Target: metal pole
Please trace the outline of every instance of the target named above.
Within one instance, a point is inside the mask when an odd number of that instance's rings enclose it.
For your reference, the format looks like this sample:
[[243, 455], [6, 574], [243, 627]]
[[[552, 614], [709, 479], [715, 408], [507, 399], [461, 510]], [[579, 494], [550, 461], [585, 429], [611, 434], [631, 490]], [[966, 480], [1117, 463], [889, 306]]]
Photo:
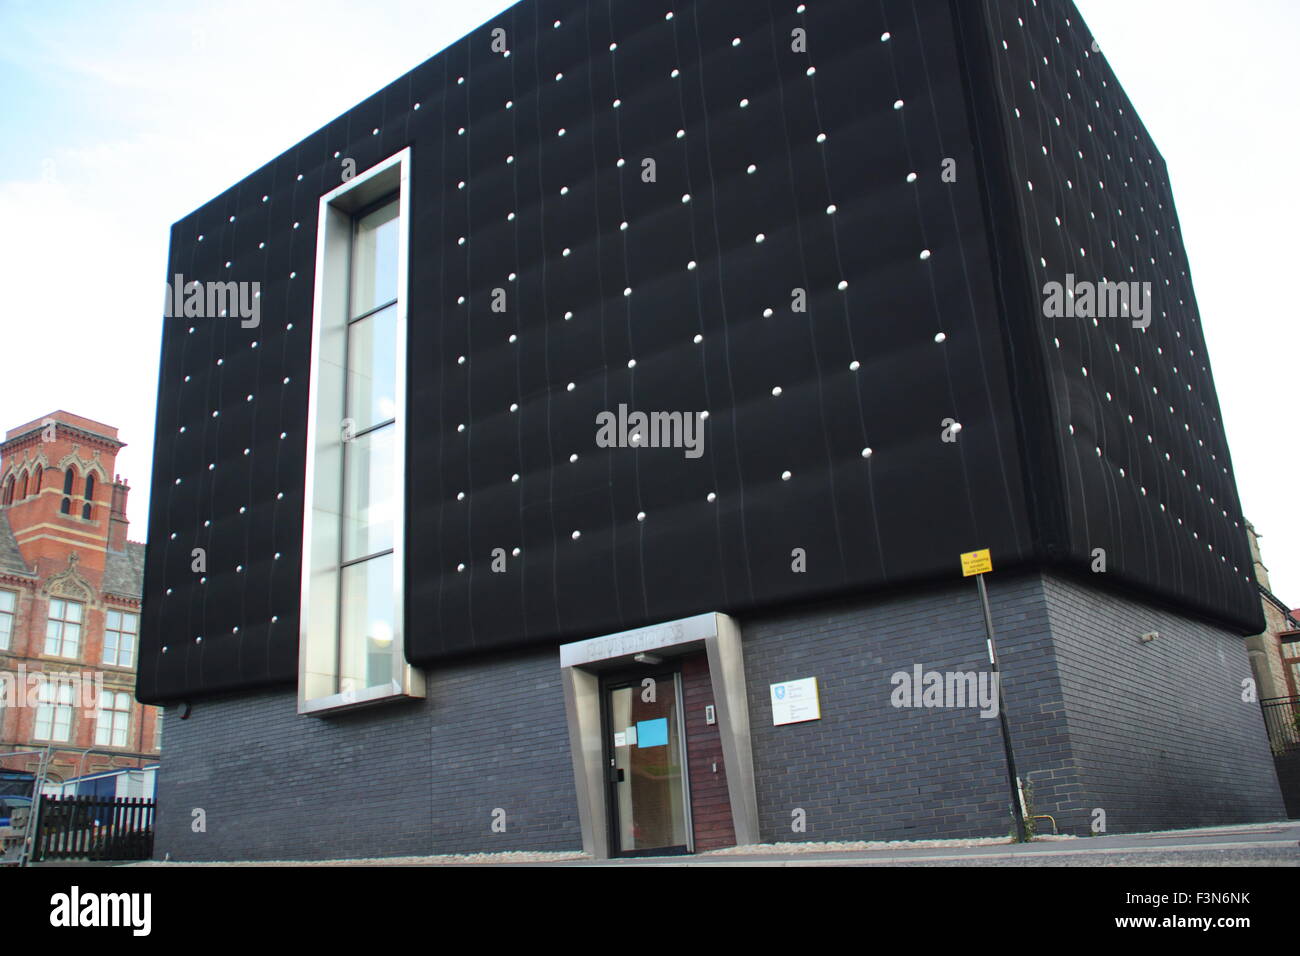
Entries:
[[[1017, 842], [1027, 842], [1023, 809], [1021, 804], [1018, 777], [1016, 770], [1010, 733], [1000, 675], [997, 679], [999, 710], [999, 717], [1008, 772]], [[989, 602], [983, 574], [975, 575], [982, 607], [987, 638], [991, 669], [994, 674], [999, 674], [996, 646]]]

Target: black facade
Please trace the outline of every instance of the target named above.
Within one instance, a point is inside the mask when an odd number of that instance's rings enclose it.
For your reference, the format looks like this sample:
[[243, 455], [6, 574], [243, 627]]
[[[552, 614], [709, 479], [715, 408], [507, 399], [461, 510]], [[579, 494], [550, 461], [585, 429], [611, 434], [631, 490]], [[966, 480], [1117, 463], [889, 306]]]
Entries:
[[[773, 661], [817, 660], [828, 671], [887, 679], [891, 658], [979, 666], [982, 639], [936, 632], [935, 604], [962, 605], [971, 593], [954, 587], [960, 553], [991, 549], [995, 601], [1029, 602], [1005, 667], [1010, 711], [1041, 801], [1078, 828], [1096, 805], [1122, 806], [1122, 828], [1270, 818], [1280, 806], [1256, 714], [1231, 709], [1247, 659], [1235, 637], [1262, 629], [1244, 524], [1164, 162], [1069, 0], [816, 0], [680, 0], [670, 3], [523, 0], [173, 226], [168, 276], [261, 283], [261, 323], [169, 317], [164, 329], [138, 692], [144, 702], [205, 701], [169, 738], [160, 825], [179, 853], [252, 854], [248, 836], [198, 851], [167, 801], [197, 799], [237, 757], [229, 733], [256, 741], [269, 773], [320, 777], [327, 753], [400, 762], [391, 800], [429, 808], [431, 830], [408, 808], [397, 831], [343, 849], [361, 856], [484, 848], [455, 817], [500, 805], [487, 791], [437, 799], [439, 781], [481, 776], [486, 753], [441, 736], [443, 696], [498, 686], [508, 722], [513, 681], [535, 682], [550, 709], [524, 732], [527, 789], [550, 794], [518, 848], [576, 847], [563, 706], [545, 692], [557, 645], [717, 610], [740, 620], [755, 713]], [[299, 610], [318, 205], [350, 158], [361, 171], [409, 147], [411, 204], [405, 501], [405, 654], [429, 673], [428, 701], [322, 722], [297, 717]], [[765, 750], [771, 727], [754, 736], [761, 834], [785, 840], [787, 803], [825, 805], [821, 839], [1005, 834], [1005, 774], [995, 722], [976, 719], [960, 748], [932, 724], [935, 745], [900, 743], [917, 731], [850, 705]], [[597, 447], [597, 415], [619, 410], [709, 412], [701, 458], [674, 449]], [[1044, 310], [1047, 286], [1067, 280], [1151, 283], [1146, 316], [1053, 317]], [[1140, 755], [1187, 736], [1169, 772], [1188, 804], [1115, 750], [1127, 732], [1101, 702], [1111, 693], [1163, 713]], [[1128, 646], [1111, 639], [1147, 614], [1196, 637], [1141, 687], [1121, 687]], [[773, 782], [795, 747], [823, 789], [806, 797]], [[1226, 708], [1218, 722], [1186, 717], [1178, 702], [1192, 685]], [[1233, 774], [1202, 738], [1231, 727]], [[848, 757], [836, 746], [865, 721], [878, 728]], [[496, 548], [519, 551], [503, 574], [488, 568]], [[194, 547], [211, 556], [206, 575], [191, 570]], [[325, 807], [353, 783], [309, 798]], [[423, 727], [403, 744], [390, 731]], [[280, 824], [263, 817], [269, 846]]]

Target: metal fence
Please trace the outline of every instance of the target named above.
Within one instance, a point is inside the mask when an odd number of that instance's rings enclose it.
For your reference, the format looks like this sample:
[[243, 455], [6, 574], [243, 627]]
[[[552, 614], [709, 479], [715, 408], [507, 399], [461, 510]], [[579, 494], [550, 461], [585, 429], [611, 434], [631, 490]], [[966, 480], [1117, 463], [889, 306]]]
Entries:
[[40, 800], [39, 819], [32, 856], [33, 861], [65, 859], [105, 860], [139, 860], [151, 858], [153, 843], [154, 800], [139, 798], [64, 797], [45, 797]]
[[1260, 702], [1272, 750], [1276, 754], [1283, 754], [1300, 749], [1300, 696], [1264, 699]]

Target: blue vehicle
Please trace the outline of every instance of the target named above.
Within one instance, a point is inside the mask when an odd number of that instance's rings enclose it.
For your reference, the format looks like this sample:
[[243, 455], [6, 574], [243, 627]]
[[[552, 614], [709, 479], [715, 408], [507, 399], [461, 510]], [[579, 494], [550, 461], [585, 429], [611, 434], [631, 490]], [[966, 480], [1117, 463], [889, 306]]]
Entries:
[[9, 826], [13, 808], [18, 806], [31, 807], [36, 777], [31, 773], [20, 771], [0, 770], [0, 828]]
[[11, 820], [13, 812], [16, 808], [30, 807], [32, 803], [32, 796], [12, 795], [0, 795], [0, 829], [11, 826]]

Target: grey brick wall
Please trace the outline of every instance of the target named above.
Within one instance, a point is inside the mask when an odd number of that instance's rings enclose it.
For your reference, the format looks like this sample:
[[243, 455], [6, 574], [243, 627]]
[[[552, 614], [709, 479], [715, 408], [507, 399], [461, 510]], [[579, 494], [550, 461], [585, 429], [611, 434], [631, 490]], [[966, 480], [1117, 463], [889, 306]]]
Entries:
[[[1244, 638], [1167, 610], [1088, 587], [1072, 579], [1047, 576], [1042, 586], [1056, 647], [1057, 663], [1085, 811], [1098, 806], [1106, 811], [1108, 833], [1272, 820], [1286, 817], [1259, 705], [1242, 699], [1242, 681], [1252, 676]], [[1139, 634], [1155, 630], [1161, 635], [1153, 643], [1139, 643]], [[1087, 822], [1067, 814], [1073, 824]]]
[[[426, 700], [325, 718], [298, 716], [293, 691], [275, 691], [197, 702], [188, 721], [169, 714], [158, 788], [158, 828], [154, 856], [186, 860], [346, 858], [503, 850], [569, 850], [581, 847], [557, 656], [549, 652], [453, 666], [430, 675]], [[506, 810], [506, 833], [491, 833], [492, 811]], [[192, 809], [206, 810], [206, 832], [192, 832]]]
[[[428, 699], [328, 718], [298, 717], [295, 695], [288, 689], [198, 702], [186, 722], [169, 715], [160, 775], [156, 855], [182, 860], [312, 859], [512, 850], [574, 850], [581, 846], [557, 655], [548, 651], [457, 664], [428, 673]], [[1094, 806], [1106, 809], [1108, 832], [1277, 819], [1285, 816], [1258, 705], [1240, 701], [1241, 680], [1251, 675], [1243, 640], [1209, 625], [1065, 578], [1002, 574], [988, 580], [1018, 773], [1032, 784], [1035, 811], [1053, 814], [1066, 832], [1086, 833]], [[764, 842], [1002, 836], [1010, 830], [1009, 793], [999, 722], [970, 709], [895, 708], [890, 677], [897, 671], [987, 671], [982, 615], [974, 582], [962, 582], [867, 600], [843, 601], [741, 619], [761, 831]], [[822, 720], [779, 727], [772, 726], [769, 684], [811, 676], [819, 678]], [[206, 810], [206, 833], [191, 830], [193, 808]], [[506, 811], [506, 833], [490, 832], [495, 808]], [[806, 833], [790, 829], [793, 809], [806, 811]], [[1158, 641], [1140, 645], [1136, 636], [1154, 628]]]
[[[926, 671], [989, 671], [982, 615], [973, 581], [874, 601], [827, 605], [817, 610], [742, 621], [761, 831], [765, 842], [999, 836], [1010, 833], [1010, 793], [998, 719], [981, 717], [976, 709], [896, 708], [891, 702], [891, 675], [920, 663]], [[1046, 783], [1047, 799], [1060, 799], [1072, 790], [1062, 708], [1041, 589], [1034, 578], [998, 582], [991, 590], [1001, 654], [1016, 664], [1007, 677], [1008, 711], [1019, 731], [1018, 749], [1032, 769], [1062, 774]], [[822, 714], [820, 721], [773, 727], [768, 685], [809, 676], [818, 677]], [[794, 833], [790, 824], [795, 807], [807, 811], [807, 832]]]

